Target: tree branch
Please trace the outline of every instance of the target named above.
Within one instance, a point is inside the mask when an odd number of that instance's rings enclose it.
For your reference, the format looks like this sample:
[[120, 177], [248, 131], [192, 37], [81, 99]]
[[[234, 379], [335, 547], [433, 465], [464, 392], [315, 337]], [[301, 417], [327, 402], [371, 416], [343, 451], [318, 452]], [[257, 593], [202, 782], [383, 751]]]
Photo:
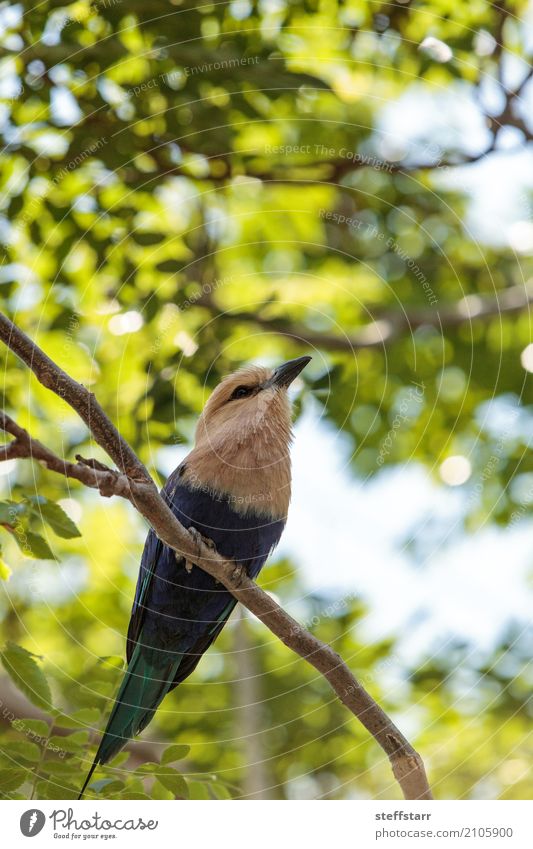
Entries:
[[[312, 162], [293, 163], [289, 165], [277, 164], [269, 169], [254, 168], [253, 164], [243, 173], [237, 174], [266, 182], [286, 184], [340, 184], [344, 177], [362, 169], [368, 169], [401, 175], [416, 174], [421, 171], [438, 171], [473, 164], [483, 159], [494, 151], [494, 140], [488, 147], [476, 154], [458, 153], [451, 158], [434, 160], [430, 162], [395, 162], [380, 158], [376, 155], [353, 153], [352, 157], [335, 160], [319, 160]], [[172, 172], [166, 171], [165, 176]], [[517, 151], [523, 149], [517, 147]]]
[[411, 333], [422, 326], [433, 327], [441, 331], [454, 328], [466, 323], [501, 315], [520, 312], [533, 303], [533, 282], [497, 291], [494, 296], [471, 294], [456, 302], [439, 307], [389, 311], [382, 311], [377, 319], [362, 327], [357, 333], [347, 334], [343, 336], [309, 330], [305, 325], [298, 325], [285, 319], [254, 312], [239, 310], [221, 312], [210, 293], [195, 300], [195, 304], [205, 307], [215, 314], [222, 314], [231, 320], [250, 322], [272, 332], [285, 336], [292, 336], [304, 343], [333, 351], [354, 351], [367, 348], [381, 348], [391, 343], [405, 333]]
[[78, 464], [67, 462], [56, 455], [39, 441], [32, 438], [26, 430], [21, 427], [4, 412], [0, 410], [0, 428], [16, 438], [8, 444], [0, 446], [0, 461], [22, 458], [34, 459], [47, 468], [64, 476], [75, 479], [89, 487], [98, 489], [101, 494], [108, 497], [112, 495], [122, 495], [129, 498], [130, 483], [128, 477], [93, 460], [85, 460], [77, 454]]
[[[419, 755], [390, 719], [356, 679], [342, 660], [332, 649], [305, 630], [268, 595], [251, 580], [243, 567], [225, 559], [190, 534], [180, 523], [160, 495], [143, 465], [109, 420], [91, 393], [67, 375], [51, 360], [18, 328], [0, 313], [0, 337], [32, 370], [41, 382], [66, 401], [87, 424], [98, 442], [115, 461], [123, 474], [106, 478], [107, 494], [115, 494], [128, 499], [147, 520], [162, 541], [190, 561], [194, 562], [221, 583], [286, 645], [323, 675], [339, 698], [373, 736], [388, 756], [394, 775], [407, 799], [432, 799], [422, 760]], [[15, 453], [25, 446], [26, 456], [36, 457], [43, 449], [46, 455], [41, 457], [48, 467], [66, 476], [74, 476], [83, 483], [79, 466], [85, 467], [92, 477], [90, 485], [109, 472], [79, 462], [75, 465], [59, 460], [59, 467], [44, 447], [34, 441], [7, 416], [2, 420], [10, 433], [15, 436]], [[128, 479], [128, 487], [121, 482], [125, 474]]]
[[[206, 154], [207, 164], [216, 163], [217, 168], [215, 173], [211, 173], [204, 178], [217, 185], [223, 186], [236, 177], [260, 180], [265, 183], [280, 184], [308, 185], [321, 184], [342, 185], [341, 181], [347, 176], [362, 169], [371, 169], [388, 173], [403, 175], [416, 174], [422, 171], [441, 171], [478, 162], [494, 151], [495, 135], [489, 146], [476, 154], [457, 153], [446, 159], [441, 159], [430, 162], [394, 162], [371, 155], [354, 153], [353, 157], [341, 159], [327, 159], [289, 164], [275, 163], [269, 168], [262, 168], [251, 161], [235, 165], [232, 161], [232, 152], [210, 154]], [[158, 170], [152, 179], [179, 176], [195, 179], [194, 173], [188, 164], [176, 165], [165, 155], [167, 143], [147, 147], [145, 152], [155, 160]], [[139, 176], [134, 168], [126, 169], [125, 182], [130, 183], [138, 182]], [[146, 175], [142, 174], [142, 180], [146, 182]], [[517, 151], [523, 148], [517, 147]]]
[[12, 324], [4, 315], [0, 313], [0, 338], [33, 372], [41, 384], [65, 400], [76, 412], [88, 427], [97, 442], [109, 455], [121, 470], [129, 476], [149, 483], [151, 479], [146, 469], [106, 415], [93, 394], [62, 370], [28, 337]]

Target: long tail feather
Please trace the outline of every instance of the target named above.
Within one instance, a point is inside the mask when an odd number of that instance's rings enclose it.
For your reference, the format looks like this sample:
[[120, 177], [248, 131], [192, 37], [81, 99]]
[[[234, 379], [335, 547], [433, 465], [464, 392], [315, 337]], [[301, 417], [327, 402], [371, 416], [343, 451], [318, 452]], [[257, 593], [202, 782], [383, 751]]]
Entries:
[[78, 798], [81, 799], [97, 765], [104, 764], [120, 751], [126, 743], [148, 725], [159, 705], [171, 687], [182, 658], [181, 654], [171, 654], [138, 645], [133, 654], [122, 682], [105, 731], [100, 742], [94, 761]]
[[86, 789], [99, 762], [95, 758], [83, 785], [78, 797], [78, 801], [82, 799]]

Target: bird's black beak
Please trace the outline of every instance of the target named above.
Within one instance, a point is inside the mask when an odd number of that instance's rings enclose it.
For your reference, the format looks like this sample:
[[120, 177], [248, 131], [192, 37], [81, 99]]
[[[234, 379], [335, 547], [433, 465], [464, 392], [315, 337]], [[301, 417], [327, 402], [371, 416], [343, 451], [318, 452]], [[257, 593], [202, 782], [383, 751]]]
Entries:
[[286, 362], [276, 368], [273, 373], [270, 379], [264, 384], [264, 388], [275, 387], [288, 387], [292, 382], [300, 373], [311, 360], [311, 356], [304, 356]]

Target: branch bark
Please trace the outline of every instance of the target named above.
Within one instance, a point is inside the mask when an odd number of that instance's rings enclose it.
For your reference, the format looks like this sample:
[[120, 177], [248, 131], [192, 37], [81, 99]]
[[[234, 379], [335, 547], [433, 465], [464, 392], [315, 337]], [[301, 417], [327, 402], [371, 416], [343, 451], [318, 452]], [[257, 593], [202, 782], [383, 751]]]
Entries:
[[234, 562], [226, 560], [188, 532], [179, 522], [160, 495], [144, 466], [107, 417], [92, 393], [65, 373], [33, 342], [5, 316], [0, 313], [0, 339], [29, 366], [40, 382], [60, 397], [74, 409], [88, 426], [97, 442], [117, 464], [119, 471], [103, 469], [102, 464], [78, 459], [78, 464], [66, 463], [54, 455], [5, 415], [1, 425], [16, 438], [13, 443], [3, 448], [4, 455], [39, 459], [52, 470], [99, 489], [104, 475], [105, 495], [115, 494], [129, 500], [148, 522], [162, 541], [188, 560], [198, 565], [226, 587], [242, 604], [262, 621], [285, 645], [305, 660], [324, 676], [338, 697], [372, 735], [389, 758], [393, 773], [406, 799], [432, 799], [422, 759], [392, 721], [355, 678], [341, 658], [332, 648], [309, 633], [248, 577], [245, 570]]
[[93, 394], [72, 378], [49, 358], [34, 342], [11, 323], [4, 315], [0, 314], [0, 338], [33, 372], [41, 384], [66, 401], [76, 412], [87, 426], [100, 446], [104, 448], [115, 463], [125, 474], [137, 480], [149, 483], [151, 479], [146, 469], [106, 415]]
[[124, 494], [124, 497], [129, 497], [129, 479], [125, 474], [121, 474], [94, 461], [89, 461], [77, 455], [78, 462], [75, 464], [64, 460], [56, 455], [39, 441], [31, 437], [29, 433], [4, 412], [0, 410], [0, 429], [16, 438], [9, 443], [0, 447], [0, 461], [22, 458], [27, 458], [35, 460], [45, 467], [66, 477], [75, 479], [89, 487], [99, 489], [100, 493], [105, 496]]

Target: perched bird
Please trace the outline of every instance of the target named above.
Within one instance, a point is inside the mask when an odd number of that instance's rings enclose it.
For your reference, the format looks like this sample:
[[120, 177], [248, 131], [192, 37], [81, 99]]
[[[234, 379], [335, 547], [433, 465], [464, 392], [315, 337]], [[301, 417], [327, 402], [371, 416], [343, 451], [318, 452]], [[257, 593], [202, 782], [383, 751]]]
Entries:
[[[249, 576], [255, 578], [282, 535], [290, 502], [291, 476], [289, 449], [291, 440], [291, 407], [286, 389], [312, 358], [305, 356], [286, 362], [274, 370], [256, 366], [247, 367], [224, 379], [212, 393], [198, 421], [194, 448], [168, 478], [161, 493], [178, 519], [193, 535], [198, 534], [214, 546], [221, 555], [244, 566]], [[144, 548], [127, 638], [127, 669], [94, 761], [81, 792], [80, 799], [97, 765], [106, 763], [134, 736], [146, 728], [165, 695], [190, 675], [209, 646], [216, 639], [236, 605], [236, 599], [210, 575], [178, 555], [149, 531]]]

